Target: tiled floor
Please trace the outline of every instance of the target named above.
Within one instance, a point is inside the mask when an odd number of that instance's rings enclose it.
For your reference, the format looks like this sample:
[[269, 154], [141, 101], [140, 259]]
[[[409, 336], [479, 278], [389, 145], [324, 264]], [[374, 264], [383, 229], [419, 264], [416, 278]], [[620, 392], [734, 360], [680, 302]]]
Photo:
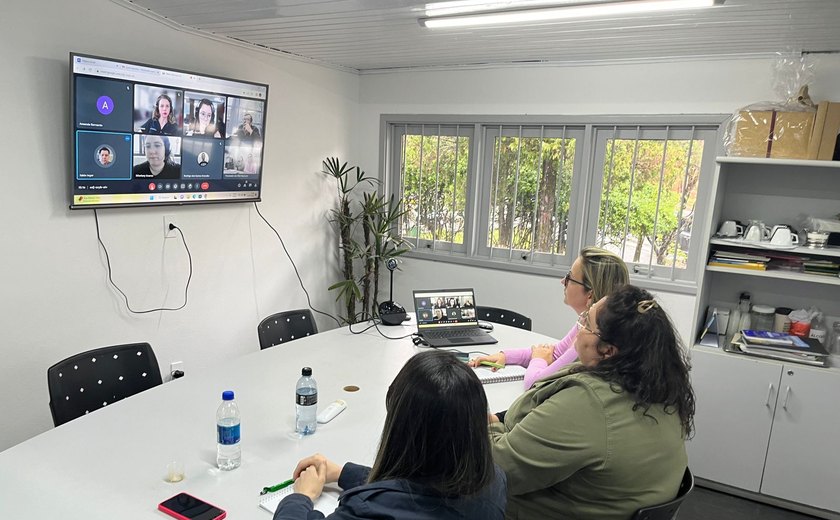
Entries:
[[811, 516], [771, 506], [700, 487], [695, 487], [681, 507], [677, 516], [678, 520], [810, 520], [816, 518]]

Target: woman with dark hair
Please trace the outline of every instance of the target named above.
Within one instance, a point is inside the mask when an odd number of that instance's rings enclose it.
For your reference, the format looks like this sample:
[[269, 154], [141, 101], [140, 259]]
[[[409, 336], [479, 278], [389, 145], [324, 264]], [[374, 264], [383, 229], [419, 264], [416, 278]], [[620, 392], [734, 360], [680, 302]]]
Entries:
[[689, 367], [678, 335], [668, 316], [648, 291], [626, 284], [579, 315], [575, 347], [580, 361], [538, 382], [509, 408], [503, 423], [490, 416], [494, 460], [505, 471], [508, 481], [507, 519], [564, 518], [610, 520], [628, 520], [637, 509], [674, 499], [687, 464], [684, 442], [693, 431], [694, 395], [689, 380]]
[[347, 463], [342, 468], [318, 453], [300, 461], [294, 471], [294, 493], [284, 498], [275, 512], [274, 520], [325, 518], [320, 512], [313, 510], [313, 501], [319, 497], [325, 483], [337, 482], [343, 490], [338, 508], [328, 518], [334, 520], [396, 518], [439, 520], [460, 519], [490, 520], [503, 518], [506, 498], [504, 474], [492, 463], [487, 421], [487, 401], [482, 385], [473, 371], [451, 353], [443, 351], [427, 351], [413, 356], [394, 379], [386, 395], [386, 419], [373, 468]]
[[223, 137], [221, 124], [216, 122], [216, 109], [211, 101], [206, 98], [202, 98], [195, 110], [193, 121], [186, 133], [187, 136], [200, 136], [220, 138]]
[[153, 135], [143, 136], [143, 148], [147, 161], [133, 166], [133, 174], [134, 178], [161, 179], [176, 179], [180, 178], [180, 165], [173, 161], [172, 156], [171, 144], [169, 138], [165, 136]]
[[160, 94], [156, 101], [153, 116], [149, 119], [140, 127], [140, 132], [148, 134], [173, 135], [178, 135], [178, 128], [176, 120], [174, 116], [174, 109], [171, 98], [165, 94]]

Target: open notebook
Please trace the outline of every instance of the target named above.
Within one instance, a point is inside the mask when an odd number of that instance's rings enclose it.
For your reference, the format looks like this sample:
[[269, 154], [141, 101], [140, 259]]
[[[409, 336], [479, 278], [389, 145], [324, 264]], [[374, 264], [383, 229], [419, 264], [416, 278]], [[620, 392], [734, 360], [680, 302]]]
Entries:
[[[320, 511], [326, 516], [332, 513], [338, 506], [338, 497], [340, 493], [338, 488], [333, 489], [326, 487], [320, 497], [315, 501], [314, 506], [316, 510]], [[273, 514], [276, 510], [283, 498], [294, 492], [292, 485], [278, 491], [264, 495], [260, 497], [259, 507]]]
[[490, 367], [484, 366], [477, 367], [473, 369], [481, 382], [485, 384], [523, 380], [526, 372], [526, 368], [518, 365], [508, 365], [494, 372]]

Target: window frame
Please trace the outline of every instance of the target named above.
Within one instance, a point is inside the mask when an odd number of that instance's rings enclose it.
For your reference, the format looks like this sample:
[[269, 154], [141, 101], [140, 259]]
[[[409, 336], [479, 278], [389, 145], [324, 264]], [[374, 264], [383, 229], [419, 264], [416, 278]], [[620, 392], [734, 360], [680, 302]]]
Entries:
[[[441, 250], [423, 244], [407, 253], [407, 257], [553, 277], [562, 276], [570, 267], [582, 246], [596, 244], [603, 171], [597, 171], [598, 152], [596, 142], [606, 129], [642, 126], [701, 127], [715, 138], [705, 142], [695, 205], [695, 215], [702, 215], [711, 210], [712, 183], [716, 156], [721, 154], [724, 124], [731, 114], [714, 114], [553, 116], [523, 115], [381, 114], [380, 119], [380, 175], [382, 192], [401, 197], [401, 173], [398, 162], [395, 168], [395, 147], [400, 141], [395, 129], [401, 126], [438, 125], [471, 128], [470, 159], [467, 170], [464, 246], [461, 250]], [[570, 208], [566, 255], [561, 261], [542, 263], [532, 256], [526, 261], [510, 261], [483, 254], [481, 245], [486, 243], [489, 215], [492, 160], [488, 163], [487, 129], [503, 127], [560, 127], [583, 127], [583, 141], [576, 144], [571, 196], [573, 200], [581, 201], [583, 206], [574, 212]], [[705, 262], [697, 257], [709, 235], [703, 218], [694, 218], [685, 277], [659, 277], [656, 270], [639, 269], [635, 273], [630, 262], [631, 281], [646, 288], [694, 295]]]

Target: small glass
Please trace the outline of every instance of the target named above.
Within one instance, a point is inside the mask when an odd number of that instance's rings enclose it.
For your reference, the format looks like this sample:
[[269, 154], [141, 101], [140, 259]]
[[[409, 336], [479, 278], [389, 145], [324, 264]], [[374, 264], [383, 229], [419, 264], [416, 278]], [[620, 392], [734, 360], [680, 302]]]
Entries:
[[166, 466], [166, 472], [164, 480], [171, 483], [176, 483], [181, 481], [185, 479], [185, 474], [184, 463], [178, 460], [173, 460], [168, 462]]

